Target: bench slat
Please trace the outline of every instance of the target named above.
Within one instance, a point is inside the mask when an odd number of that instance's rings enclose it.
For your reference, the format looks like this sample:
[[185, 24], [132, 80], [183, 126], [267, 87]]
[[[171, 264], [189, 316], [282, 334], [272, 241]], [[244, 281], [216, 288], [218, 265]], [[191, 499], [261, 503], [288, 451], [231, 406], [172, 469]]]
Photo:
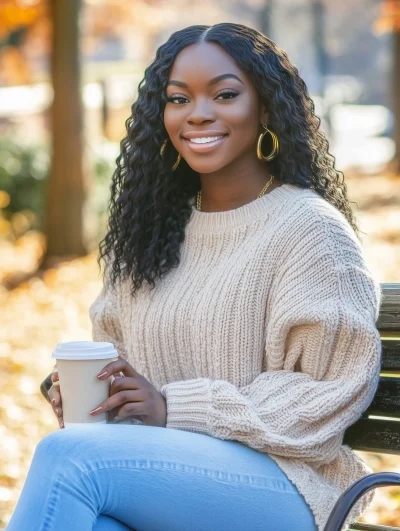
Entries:
[[392, 331], [400, 331], [400, 284], [388, 284], [380, 284], [382, 289], [382, 301], [379, 318], [376, 326], [381, 330]]
[[400, 339], [382, 339], [382, 360], [381, 371], [400, 371]]
[[368, 416], [372, 415], [377, 416], [382, 416], [400, 418], [400, 378], [381, 377], [379, 383], [377, 391], [371, 404], [365, 413]]
[[400, 455], [400, 421], [379, 419], [362, 418], [347, 429], [344, 436], [343, 443], [356, 450], [381, 453], [387, 453]]
[[396, 527], [386, 526], [367, 524], [359, 523], [354, 523], [350, 525], [350, 529], [356, 531], [397, 531], [400, 529]]

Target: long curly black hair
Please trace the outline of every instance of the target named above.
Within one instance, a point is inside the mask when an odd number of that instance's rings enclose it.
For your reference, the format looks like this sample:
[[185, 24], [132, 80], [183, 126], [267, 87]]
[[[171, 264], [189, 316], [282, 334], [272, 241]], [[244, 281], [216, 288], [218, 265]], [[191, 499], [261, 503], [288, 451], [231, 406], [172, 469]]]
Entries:
[[269, 110], [269, 125], [279, 138], [279, 156], [269, 163], [269, 170], [282, 182], [312, 189], [342, 212], [358, 236], [358, 228], [350, 206], [343, 174], [335, 169], [335, 157], [328, 152], [329, 145], [324, 133], [319, 130], [321, 119], [314, 113], [315, 108], [305, 83], [282, 49], [260, 32], [244, 25], [233, 23], [220, 23], [212, 26], [194, 25], [173, 33], [165, 44], [158, 48], [155, 59], [147, 68], [138, 86], [138, 97], [131, 107], [131, 115], [126, 122], [127, 135], [121, 142], [121, 152], [116, 161], [117, 166], [112, 179], [108, 209], [109, 216], [106, 235], [99, 245], [98, 265], [103, 260], [112, 266], [109, 278], [114, 287], [117, 279], [131, 278], [132, 297], [145, 281], [153, 288], [156, 280], [180, 263], [180, 245], [184, 239], [185, 226], [191, 216], [192, 200], [201, 186], [199, 175], [182, 159], [176, 170], [171, 171], [178, 154], [169, 141], [162, 157], [159, 152], [163, 142], [168, 136], [162, 119], [167, 101], [166, 90], [169, 73], [175, 59], [181, 50], [190, 45], [204, 41], [218, 43], [252, 79], [261, 100]]

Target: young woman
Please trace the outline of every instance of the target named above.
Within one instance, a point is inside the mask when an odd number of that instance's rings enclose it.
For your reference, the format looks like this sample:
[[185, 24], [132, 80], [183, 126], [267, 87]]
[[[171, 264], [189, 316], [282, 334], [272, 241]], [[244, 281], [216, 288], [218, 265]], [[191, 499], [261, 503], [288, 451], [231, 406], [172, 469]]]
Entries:
[[[94, 341], [112, 341], [121, 359], [105, 366], [105, 376], [122, 373], [111, 385], [110, 396], [93, 414], [109, 411], [109, 424], [56, 431], [46, 436], [38, 445], [17, 506], [7, 527], [7, 531], [56, 530], [225, 531], [272, 530], [321, 531], [338, 497], [352, 482], [372, 471], [343, 441], [344, 430], [356, 421], [371, 402], [378, 384], [380, 365], [380, 340], [376, 325], [380, 300], [379, 285], [367, 266], [343, 180], [337, 171], [305, 84], [283, 50], [260, 32], [239, 24], [223, 23], [212, 26], [195, 25], [176, 32], [159, 48], [140, 85], [111, 186], [109, 226], [99, 252], [106, 265], [102, 291], [90, 307]], [[355, 506], [348, 521], [364, 513], [374, 494], [368, 494]], [[55, 384], [48, 394], [62, 423], [62, 405]]]

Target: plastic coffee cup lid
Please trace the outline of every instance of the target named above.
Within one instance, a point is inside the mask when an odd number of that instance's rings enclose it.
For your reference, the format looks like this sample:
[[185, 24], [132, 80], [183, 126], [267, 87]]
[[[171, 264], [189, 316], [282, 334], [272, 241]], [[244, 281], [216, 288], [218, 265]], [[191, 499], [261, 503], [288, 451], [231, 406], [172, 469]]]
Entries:
[[56, 359], [71, 360], [81, 360], [102, 359], [106, 359], [118, 357], [118, 353], [113, 343], [107, 342], [77, 341], [73, 341], [71, 342], [65, 342], [57, 344], [53, 352], [51, 357]]

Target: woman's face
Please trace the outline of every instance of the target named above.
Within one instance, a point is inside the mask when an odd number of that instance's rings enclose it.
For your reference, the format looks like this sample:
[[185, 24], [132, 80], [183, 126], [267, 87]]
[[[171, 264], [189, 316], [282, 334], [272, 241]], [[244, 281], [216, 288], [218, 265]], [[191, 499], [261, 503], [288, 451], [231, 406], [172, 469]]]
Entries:
[[[268, 123], [268, 115], [265, 108], [260, 102], [258, 94], [250, 79], [236, 64], [232, 57], [228, 54], [217, 43], [203, 42], [186, 47], [178, 54], [171, 69], [166, 93], [168, 100], [164, 112], [164, 121], [167, 132], [173, 145], [193, 170], [201, 174], [216, 172], [240, 158], [246, 162], [257, 161], [256, 146], [259, 134], [263, 131], [262, 124]], [[209, 144], [192, 143], [184, 138], [188, 134], [196, 137], [205, 136], [211, 137], [225, 135], [223, 138]], [[227, 73], [236, 77], [227, 76], [223, 79], [213, 80]]]

